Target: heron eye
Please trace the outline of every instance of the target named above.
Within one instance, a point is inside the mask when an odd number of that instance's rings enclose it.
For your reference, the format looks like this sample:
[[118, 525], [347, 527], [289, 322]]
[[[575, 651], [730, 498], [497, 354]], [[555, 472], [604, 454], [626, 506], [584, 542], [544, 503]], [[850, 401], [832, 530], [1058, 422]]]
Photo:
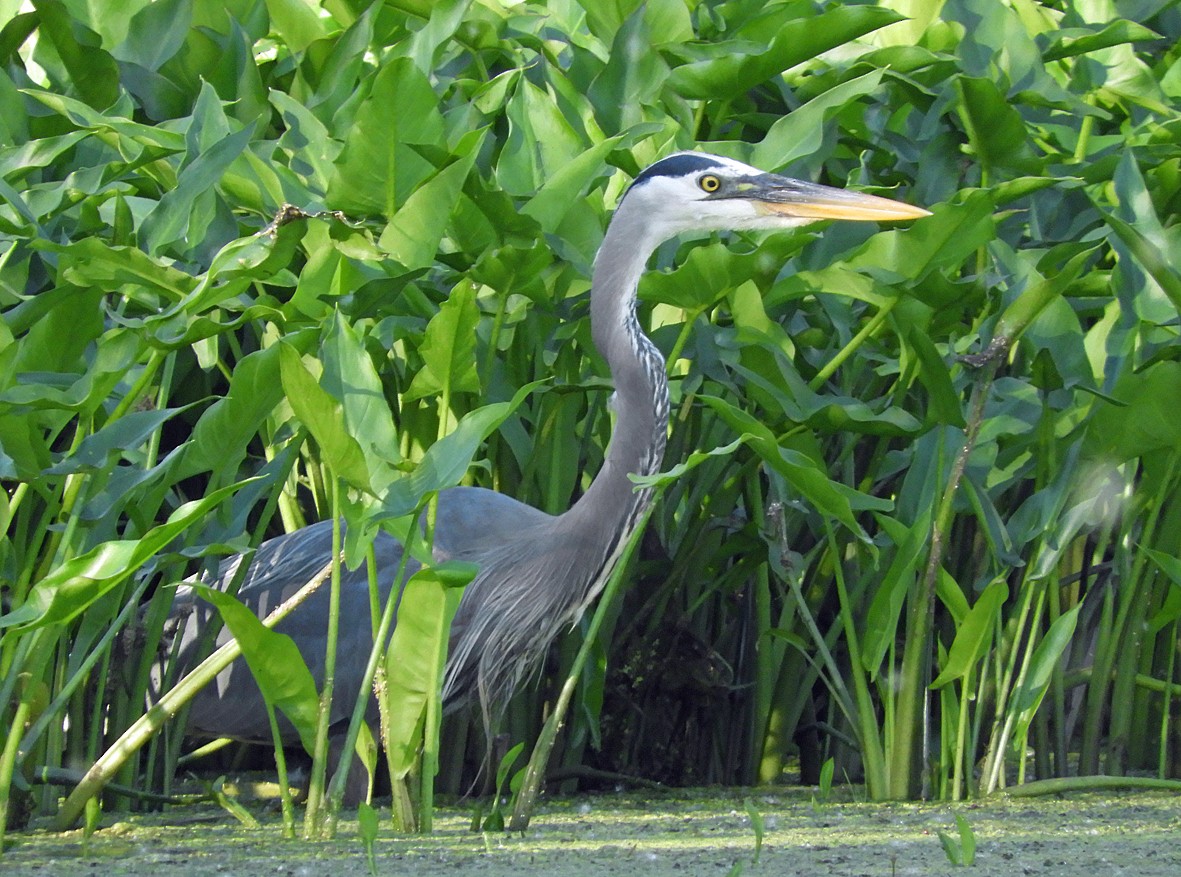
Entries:
[[718, 191], [721, 186], [721, 180], [717, 176], [710, 174], [705, 174], [698, 181], [699, 188], [708, 193], [713, 193]]

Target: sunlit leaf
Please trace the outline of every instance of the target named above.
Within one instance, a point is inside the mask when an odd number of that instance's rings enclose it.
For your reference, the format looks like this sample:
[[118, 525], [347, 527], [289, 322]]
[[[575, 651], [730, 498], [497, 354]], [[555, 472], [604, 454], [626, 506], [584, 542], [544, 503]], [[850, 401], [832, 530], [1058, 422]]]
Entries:
[[294, 727], [304, 748], [309, 754], [313, 753], [319, 702], [315, 681], [296, 644], [289, 636], [265, 627], [255, 613], [232, 596], [218, 589], [194, 583], [190, 585], [200, 597], [214, 605], [241, 648], [242, 653], [265, 700], [273, 706], [281, 710]]

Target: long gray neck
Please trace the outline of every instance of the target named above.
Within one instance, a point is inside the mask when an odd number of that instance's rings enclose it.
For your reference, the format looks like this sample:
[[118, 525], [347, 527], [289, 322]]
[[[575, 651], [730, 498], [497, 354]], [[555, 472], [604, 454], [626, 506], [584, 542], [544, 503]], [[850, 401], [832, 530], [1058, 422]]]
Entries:
[[586, 535], [606, 543], [611, 551], [621, 537], [626, 537], [650, 500], [650, 491], [637, 491], [628, 474], [655, 474], [660, 468], [666, 443], [669, 414], [669, 401], [664, 358], [642, 331], [635, 314], [637, 283], [656, 244], [642, 216], [632, 214], [625, 198], [610, 225], [594, 267], [591, 296], [591, 323], [595, 346], [607, 362], [615, 387], [613, 405], [617, 420], [603, 466], [588, 489], [565, 516]]

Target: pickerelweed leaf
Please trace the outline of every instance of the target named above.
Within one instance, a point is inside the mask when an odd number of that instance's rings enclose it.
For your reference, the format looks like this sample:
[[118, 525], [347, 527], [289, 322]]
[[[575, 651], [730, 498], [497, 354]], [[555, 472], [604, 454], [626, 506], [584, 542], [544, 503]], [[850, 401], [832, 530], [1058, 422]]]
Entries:
[[266, 627], [252, 610], [224, 591], [193, 582], [190, 586], [203, 599], [214, 605], [241, 648], [242, 653], [265, 700], [273, 706], [281, 710], [294, 727], [306, 752], [313, 754], [319, 705], [319, 697], [314, 679], [297, 645], [290, 636]]
[[26, 600], [7, 614], [0, 617], [0, 628], [17, 628], [19, 632], [69, 621], [125, 579], [192, 525], [199, 522], [214, 508], [251, 480], [247, 479], [212, 492], [204, 498], [186, 503], [175, 510], [164, 524], [154, 527], [139, 538], [106, 541], [80, 556], [62, 563], [33, 585]]
[[1008, 596], [1008, 586], [1002, 581], [993, 581], [980, 595], [965, 619], [960, 623], [940, 673], [930, 685], [931, 689], [937, 689], [952, 681], [963, 679], [976, 665], [985, 653], [996, 629], [1000, 609]]
[[399, 618], [392, 635], [387, 655], [387, 676], [389, 680], [391, 701], [398, 704], [392, 727], [387, 732], [391, 773], [395, 779], [402, 780], [418, 761], [418, 753], [428, 698], [441, 697], [443, 672], [451, 621], [457, 610], [462, 590], [447, 582], [429, 567], [415, 573], [407, 582], [399, 609]]
[[837, 6], [814, 17], [791, 20], [766, 37], [767, 41], [761, 48], [751, 43], [735, 45], [731, 51], [712, 59], [683, 65], [673, 70], [668, 81], [669, 87], [685, 99], [721, 100], [735, 97], [763, 83], [787, 69], [867, 34], [903, 19], [897, 12], [881, 7], [859, 6]]

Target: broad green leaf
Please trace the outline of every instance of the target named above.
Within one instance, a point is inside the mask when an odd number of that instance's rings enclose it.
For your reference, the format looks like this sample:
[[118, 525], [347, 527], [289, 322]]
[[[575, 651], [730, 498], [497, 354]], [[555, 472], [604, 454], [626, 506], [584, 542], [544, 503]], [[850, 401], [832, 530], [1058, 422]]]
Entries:
[[368, 96], [358, 106], [355, 121], [347, 132], [344, 148], [335, 164], [335, 173], [326, 198], [331, 207], [356, 215], [394, 217], [416, 188], [437, 170], [421, 154], [418, 147], [443, 147], [444, 123], [438, 108], [438, 100], [426, 76], [407, 57], [388, 60], [373, 78]]
[[753, 151], [751, 160], [755, 166], [770, 170], [781, 168], [797, 160], [816, 153], [820, 148], [826, 134], [828, 119], [865, 95], [871, 94], [880, 86], [885, 70], [875, 70], [842, 83], [817, 96], [774, 123]]
[[603, 163], [607, 155], [618, 146], [620, 138], [614, 137], [596, 144], [566, 164], [544, 182], [540, 190], [535, 193], [520, 211], [536, 220], [544, 229], [556, 229], [576, 201], [583, 197], [590, 186], [604, 171]]
[[460, 392], [480, 392], [480, 382], [476, 369], [475, 332], [480, 316], [476, 303], [474, 286], [467, 280], [457, 285], [428, 324], [425, 337], [420, 349], [424, 364], [403, 396], [408, 401], [440, 393], [449, 395]]
[[848, 260], [849, 265], [879, 277], [890, 278], [921, 279], [929, 272], [958, 267], [968, 258], [995, 238], [994, 205], [988, 192], [980, 190], [967, 190], [956, 202], [930, 206], [934, 215], [916, 221], [905, 228], [877, 233]]
[[997, 625], [1000, 610], [1008, 596], [1007, 584], [999, 580], [991, 583], [980, 595], [965, 619], [957, 625], [956, 634], [940, 673], [930, 685], [931, 689], [937, 689], [952, 681], [962, 679], [971, 671], [986, 653]]
[[195, 583], [193, 588], [202, 598], [216, 607], [224, 622], [242, 649], [242, 653], [265, 700], [282, 711], [297, 731], [305, 751], [311, 754], [314, 750], [319, 699], [314, 679], [303, 658], [298, 645], [288, 636], [266, 627], [252, 611], [226, 592]]
[[1048, 62], [1073, 57], [1126, 43], [1161, 39], [1161, 35], [1133, 21], [1122, 19], [1111, 22], [1102, 28], [1071, 27], [1058, 29], [1045, 34], [1040, 42], [1043, 46], [1043, 59]]
[[[441, 699], [443, 672], [446, 661], [449, 631], [463, 590], [444, 580], [434, 569], [424, 568], [415, 573], [407, 582], [398, 609], [398, 616], [387, 654], [387, 676], [393, 716], [387, 735], [391, 770], [395, 779], [403, 780], [416, 763], [429, 699]], [[475, 571], [469, 563], [463, 573], [469, 582]]]
[[606, 65], [590, 86], [588, 97], [597, 109], [596, 115], [606, 132], [616, 135], [643, 121], [649, 106], [658, 103], [659, 96], [669, 72], [668, 65], [658, 52], [652, 50], [653, 38], [648, 29], [646, 8], [640, 5], [627, 19], [615, 34]]
[[[1128, 149], [1121, 157], [1114, 176], [1115, 192], [1120, 204], [1114, 214], [1102, 210], [1102, 216], [1134, 258], [1167, 296], [1174, 310], [1168, 313], [1162, 308], [1153, 308], [1142, 316], [1163, 321], [1174, 317], [1181, 308], [1181, 260], [1176, 255], [1176, 246], [1158, 215], [1133, 151]], [[1151, 297], [1137, 295], [1138, 299]]]
[[1019, 725], [1027, 727], [1037, 707], [1047, 690], [1053, 670], [1073, 636], [1081, 602], [1055, 619], [1035, 649], [1021, 685], [1015, 694], [1012, 707], [1020, 717]]
[[896, 547], [892, 561], [881, 577], [868, 608], [866, 618], [867, 622], [862, 647], [862, 665], [874, 679], [882, 670], [887, 652], [895, 642], [897, 628], [907, 596], [913, 592], [916, 577], [923, 574], [930, 534], [931, 521], [929, 511], [925, 513], [910, 526], [881, 514], [877, 519]]
[[379, 494], [388, 486], [387, 478], [393, 480], [393, 471], [378, 463], [396, 464], [399, 460], [397, 434], [380, 377], [355, 327], [349, 324], [340, 312], [335, 311], [332, 326], [323, 346], [321, 357], [324, 369], [320, 384], [341, 406], [342, 425], [345, 431], [355, 439], [371, 465], [374, 491]]
[[55, 475], [87, 471], [99, 471], [104, 470], [113, 456], [128, 453], [133, 453], [144, 445], [169, 420], [193, 406], [130, 412], [104, 426], [96, 432], [84, 438], [77, 447], [50, 468], [45, 470], [45, 475]]
[[64, 95], [38, 89], [22, 89], [23, 93], [31, 96], [68, 120], [79, 128], [99, 132], [107, 132], [135, 146], [148, 146], [166, 153], [183, 152], [185, 147], [183, 135], [164, 128], [138, 123], [130, 119], [114, 115], [107, 115], [74, 98]]
[[64, 278], [80, 286], [94, 286], [107, 292], [125, 295], [146, 307], [156, 310], [180, 300], [193, 291], [197, 283], [192, 276], [173, 267], [168, 260], [154, 258], [136, 247], [112, 246], [95, 237], [89, 237], [66, 245], [41, 245], [62, 254], [61, 269]]
[[198, 283], [184, 298], [162, 314], [162, 320], [183, 312], [196, 313], [206, 310], [238, 295], [256, 281], [268, 279], [289, 264], [306, 230], [307, 223], [300, 219], [280, 224], [277, 229], [264, 231], [229, 242], [214, 255], [206, 272], [200, 276]]
[[246, 148], [253, 135], [252, 128], [243, 128], [213, 145], [179, 174], [175, 188], [163, 195], [145, 219], [140, 230], [140, 242], [150, 255], [180, 244], [183, 253], [202, 243], [202, 238], [208, 226], [208, 219], [202, 213], [208, 209], [205, 203], [213, 194], [213, 190], [228, 167]]
[[1162, 604], [1149, 622], [1150, 630], [1154, 633], [1181, 619], [1181, 558], [1149, 548], [1142, 548], [1168, 579], [1170, 586]]
[[496, 165], [496, 181], [508, 194], [516, 196], [531, 196], [584, 152], [584, 146], [557, 104], [551, 97], [526, 78], [520, 78], [507, 107], [508, 133]]
[[386, 226], [379, 239], [378, 244], [408, 270], [420, 269], [432, 264], [457, 203], [463, 186], [469, 175], [484, 137], [481, 132], [472, 143], [465, 145], [466, 154], [452, 163], [414, 191]]
[[318, 4], [313, 4], [303, 0], [266, 0], [266, 6], [271, 25], [274, 30], [292, 52], [301, 52], [308, 48], [311, 44], [328, 36], [329, 30], [325, 20], [317, 12]]
[[69, 621], [127, 578], [191, 526], [201, 522], [208, 514], [236, 491], [251, 481], [247, 479], [212, 492], [203, 498], [183, 504], [170, 515], [166, 522], [149, 530], [141, 538], [106, 541], [80, 556], [62, 563], [33, 585], [25, 602], [0, 618], [0, 629], [19, 625], [18, 632]]
[[1163, 361], [1154, 364], [1138, 374], [1125, 373], [1112, 389], [1110, 395], [1118, 404], [1102, 401], [1097, 402], [1087, 430], [1085, 446], [1089, 455], [1107, 458], [1117, 463], [1133, 460], [1159, 450], [1175, 450], [1181, 446], [1181, 419], [1177, 415], [1181, 408], [1181, 362]]
[[[141, 7], [130, 20], [124, 32], [126, 37], [114, 50], [113, 54], [119, 61], [136, 65], [149, 71], [156, 71], [179, 52], [184, 45], [193, 17], [193, 0], [155, 0]], [[99, 18], [107, 18], [113, 10], [108, 8]], [[121, 3], [114, 7], [125, 5]]]
[[869, 540], [856, 518], [855, 511], [890, 509], [890, 503], [864, 494], [832, 480], [812, 459], [796, 451], [781, 447], [769, 429], [752, 416], [717, 397], [701, 396], [701, 401], [717, 412], [734, 431], [748, 437], [747, 442], [770, 468], [782, 475], [800, 494], [802, 499], [820, 512], [844, 525], [859, 538]]
[[40, 19], [38, 31], [45, 44], [39, 43], [34, 55], [48, 70], [60, 66], [55, 72], [63, 77], [59, 85], [72, 87], [88, 105], [102, 111], [110, 106], [118, 95], [119, 71], [114, 59], [102, 48], [99, 36], [80, 22], [71, 18], [66, 6], [58, 0], [33, 0], [33, 6]]
[[736, 43], [724, 54], [709, 60], [686, 64], [673, 70], [669, 78], [669, 86], [683, 98], [702, 100], [722, 100], [736, 97], [794, 66], [902, 19], [897, 13], [885, 8], [866, 6], [836, 6], [814, 17], [793, 19], [776, 30], [766, 44]]
[[969, 135], [969, 140], [985, 170], [998, 169], [1011, 173], [1036, 175], [1042, 168], [1030, 145], [1024, 120], [993, 80], [983, 78], [961, 77], [955, 81], [960, 95], [961, 116]]
[[918, 378], [927, 391], [930, 404], [928, 411], [929, 421], [955, 426], [962, 428], [965, 423], [959, 397], [953, 384], [950, 370], [925, 330], [912, 325], [905, 333], [905, 340], [919, 361]]
[[366, 455], [345, 421], [342, 403], [323, 388], [304, 363], [299, 352], [293, 346], [283, 343], [279, 345], [282, 386], [284, 393], [296, 416], [316, 440], [321, 456], [335, 475], [353, 487], [368, 492], [373, 492], [374, 488]]
[[712, 458], [717, 457], [730, 457], [740, 447], [755, 436], [745, 434], [729, 444], [717, 447], [709, 451], [697, 451], [692, 453], [682, 462], [666, 470], [650, 476], [629, 475], [630, 479], [639, 487], [658, 487], [670, 484]]

